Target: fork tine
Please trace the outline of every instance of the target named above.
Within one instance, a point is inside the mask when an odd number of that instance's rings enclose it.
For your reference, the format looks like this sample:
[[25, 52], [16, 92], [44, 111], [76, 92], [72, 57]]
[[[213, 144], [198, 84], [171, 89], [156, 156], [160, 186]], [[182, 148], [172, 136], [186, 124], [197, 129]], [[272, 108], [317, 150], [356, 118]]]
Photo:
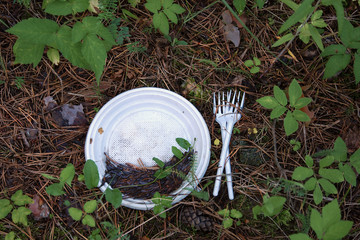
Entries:
[[216, 96], [214, 91], [213, 96], [213, 113], [216, 114]]
[[[240, 106], [241, 111], [242, 110], [244, 106], [245, 97], [245, 93], [244, 91], [243, 95]], [[240, 98], [240, 95], [239, 96]]]
[[235, 103], [237, 91], [235, 90], [233, 98], [231, 102], [231, 108], [229, 109], [232, 113], [234, 111], [234, 107], [236, 112], [236, 107]]
[[222, 108], [220, 107], [221, 105], [221, 96], [219, 91], [218, 93], [218, 113], [222, 113]]

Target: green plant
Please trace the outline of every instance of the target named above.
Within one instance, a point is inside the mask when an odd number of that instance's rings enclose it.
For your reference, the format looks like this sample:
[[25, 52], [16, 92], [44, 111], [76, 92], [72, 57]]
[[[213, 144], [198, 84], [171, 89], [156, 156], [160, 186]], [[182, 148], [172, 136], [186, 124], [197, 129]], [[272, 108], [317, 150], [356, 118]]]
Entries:
[[142, 45], [139, 41], [137, 41], [127, 45], [127, 48], [129, 52], [134, 53], [142, 53], [146, 51], [148, 49]]
[[23, 87], [24, 83], [24, 78], [22, 77], [16, 77], [14, 81], [17, 88], [20, 89]]
[[33, 201], [29, 196], [25, 195], [24, 195], [22, 190], [17, 190], [11, 197], [11, 201], [7, 199], [0, 199], [0, 219], [1, 219], [5, 218], [11, 211], [12, 219], [12, 220], [15, 224], [20, 223], [25, 226], [28, 226], [28, 222], [27, 217], [31, 212], [32, 211], [24, 206], [31, 203], [33, 203]]
[[155, 205], [153, 209], [153, 211], [155, 214], [159, 214], [160, 217], [165, 218], [166, 218], [166, 212], [164, 212], [166, 208], [170, 208], [172, 204], [173, 199], [169, 196], [162, 195], [158, 192], [156, 192], [151, 200]]
[[30, 6], [31, 0], [14, 0], [14, 3], [18, 3], [25, 6], [27, 8], [31, 7]]
[[[288, 98], [283, 90], [281, 90], [278, 86], [274, 86], [273, 90], [274, 94], [274, 97], [270, 96], [266, 96], [256, 100], [260, 104], [264, 107], [268, 109], [272, 109], [270, 116], [271, 119], [278, 118], [286, 112], [287, 112], [284, 121], [284, 126], [286, 135], [288, 136], [297, 131], [298, 127], [298, 122], [306, 122], [311, 121], [309, 117], [305, 112], [301, 111], [301, 108], [305, 107], [312, 101], [311, 98], [302, 97], [302, 90], [298, 82], [294, 79], [291, 83], [289, 87], [288, 94]], [[290, 108], [286, 107], [290, 103]]]
[[[223, 227], [225, 228], [229, 228], [233, 225], [234, 221], [234, 219], [237, 220], [241, 218], [242, 218], [243, 214], [239, 211], [235, 209], [232, 209], [230, 210], [226, 208], [227, 209], [223, 209], [219, 211], [218, 210], [218, 214], [224, 218], [222, 222]], [[237, 221], [236, 224], [238, 226], [240, 225], [240, 221]]]
[[71, 184], [75, 174], [75, 169], [73, 165], [74, 164], [69, 163], [61, 172], [60, 174], [60, 178], [58, 179], [47, 174], [42, 174], [43, 177], [53, 180], [59, 180], [59, 182], [57, 183], [52, 184], [47, 187], [46, 188], [46, 192], [50, 195], [55, 196], [59, 196], [65, 194], [65, 193], [63, 190], [65, 183], [69, 185], [71, 188]]
[[174, 3], [174, 0], [147, 0], [147, 2], [145, 5], [146, 9], [147, 9], [154, 14], [153, 17], [153, 24], [155, 28], [155, 29], [159, 29], [161, 33], [165, 35], [169, 35], [169, 19], [172, 23], [177, 24], [178, 22], [178, 18], [177, 14], [181, 14], [182, 13], [186, 10], [179, 5]]
[[96, 210], [97, 206], [97, 201], [95, 200], [90, 200], [85, 203], [83, 207], [83, 212], [82, 210], [77, 208], [71, 207], [68, 210], [69, 214], [72, 218], [73, 220], [78, 221], [82, 220], [82, 224], [85, 225], [87, 225], [91, 227], [95, 227], [95, 219], [90, 215], [88, 215], [92, 213]]
[[233, 0], [233, 4], [235, 8], [239, 14], [242, 14], [245, 9], [246, 5], [246, 0]]
[[[318, 176], [314, 172], [314, 161], [312, 157], [308, 155], [305, 158], [305, 163], [307, 167], [300, 166], [295, 169], [292, 175], [292, 178], [297, 181], [305, 181], [303, 188], [308, 191], [313, 191], [313, 198], [316, 205], [320, 204], [323, 199], [323, 194], [322, 189], [327, 194], [337, 194], [338, 192], [336, 187], [334, 184], [343, 182], [345, 180], [353, 186], [356, 186], [356, 174], [353, 169], [354, 168], [360, 174], [360, 149], [351, 155], [349, 161], [347, 158], [347, 148], [345, 143], [339, 136], [334, 143], [334, 148], [329, 151], [323, 151], [320, 155], [327, 155], [319, 161]], [[335, 163], [337, 163], [337, 168], [328, 168]]]
[[298, 151], [301, 147], [301, 143], [298, 141], [294, 139], [292, 139], [291, 138], [290, 143], [293, 147], [293, 151]]
[[165, 35], [164, 38], [168, 40], [171, 44], [172, 47], [179, 46], [189, 45], [188, 44], [187, 42], [182, 40], [178, 40], [176, 37], [172, 39], [171, 38], [169, 35]]
[[[121, 231], [120, 232], [121, 223], [119, 227], [117, 227], [113, 224], [109, 222], [105, 221], [100, 223], [103, 228], [103, 232], [106, 233], [106, 239], [111, 240], [129, 240], [131, 236], [127, 235], [123, 235]], [[98, 228], [94, 230], [93, 230], [91, 234], [88, 238], [90, 239], [88, 240], [101, 240], [103, 239], [100, 234], [100, 229]]]
[[279, 196], [275, 196], [269, 197], [268, 195], [264, 195], [263, 198], [263, 203], [260, 207], [260, 205], [255, 206], [252, 210], [254, 218], [255, 219], [257, 219], [257, 216], [261, 214], [262, 214], [266, 217], [271, 217], [276, 215], [280, 213], [286, 200], [286, 198]]
[[251, 60], [246, 60], [244, 63], [245, 66], [249, 68], [250, 68], [250, 73], [255, 74], [259, 72], [260, 70], [261, 61], [256, 57], [254, 57], [253, 60], [249, 59]]
[[[322, 214], [315, 209], [311, 209], [310, 221], [310, 225], [316, 234], [317, 238], [320, 240], [337, 240], [341, 239], [347, 235], [352, 228], [353, 222], [349, 221], [341, 220], [341, 214], [337, 199], [336, 199], [326, 205], [322, 209]], [[298, 233], [289, 236], [291, 240], [309, 240], [311, 239], [307, 234], [303, 233]]]

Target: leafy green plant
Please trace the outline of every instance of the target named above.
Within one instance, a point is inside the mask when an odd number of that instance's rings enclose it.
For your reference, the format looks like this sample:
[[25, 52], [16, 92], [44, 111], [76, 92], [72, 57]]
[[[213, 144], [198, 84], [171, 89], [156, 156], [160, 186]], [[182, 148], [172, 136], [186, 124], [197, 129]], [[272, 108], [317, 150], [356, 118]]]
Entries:
[[91, 227], [95, 227], [95, 221], [94, 217], [89, 214], [93, 213], [96, 210], [97, 206], [97, 201], [95, 200], [90, 200], [85, 203], [83, 207], [83, 212], [82, 210], [77, 208], [71, 207], [68, 210], [69, 214], [73, 220], [78, 221], [82, 220], [82, 224], [85, 225], [87, 225]]
[[292, 139], [291, 138], [290, 143], [293, 147], [293, 151], [298, 151], [301, 147], [301, 143], [298, 141], [294, 139]]
[[[341, 220], [341, 214], [337, 199], [336, 199], [326, 205], [322, 209], [322, 214], [315, 209], [311, 209], [310, 221], [310, 225], [316, 234], [317, 238], [320, 240], [337, 240], [341, 239], [347, 235], [352, 228], [353, 222], [349, 221]], [[312, 240], [306, 233], [298, 233], [289, 236], [291, 240]]]
[[255, 74], [259, 72], [260, 70], [261, 61], [256, 57], [254, 57], [253, 60], [249, 59], [251, 60], [246, 60], [244, 63], [245, 66], [249, 68], [250, 68], [250, 73]]
[[155, 29], [159, 29], [161, 33], [165, 35], [169, 35], [169, 19], [172, 23], [177, 24], [178, 22], [178, 17], [177, 15], [182, 13], [186, 10], [179, 5], [174, 3], [174, 0], [147, 0], [147, 2], [145, 5], [146, 9], [147, 9], [154, 14], [153, 17], [153, 24], [155, 28]]
[[126, 46], [129, 52], [134, 53], [142, 53], [146, 51], [147, 49], [146, 47], [142, 45], [139, 41], [137, 41], [132, 43], [131, 43]]
[[246, 0], [233, 0], [233, 4], [235, 8], [239, 14], [242, 14], [245, 9], [246, 5]]
[[[106, 239], [111, 240], [130, 240], [130, 236], [128, 235], [122, 235], [124, 234], [120, 231], [121, 223], [119, 227], [117, 227], [113, 224], [109, 222], [105, 221], [100, 223], [103, 228], [102, 227], [103, 231], [102, 232], [106, 233]], [[91, 234], [88, 238], [90, 239], [88, 240], [101, 240], [103, 239], [101, 235], [100, 234], [100, 229], [98, 228], [94, 230], [93, 230]]]
[[269, 197], [268, 195], [264, 195], [263, 198], [263, 203], [260, 207], [260, 205], [255, 206], [252, 210], [254, 218], [255, 219], [257, 219], [257, 216], [261, 214], [262, 214], [266, 217], [270, 217], [274, 216], [278, 214], [282, 211], [284, 203], [285, 203], [286, 199], [286, 198], [279, 196], [275, 196]]
[[42, 174], [43, 177], [53, 180], [59, 180], [59, 182], [57, 183], [52, 184], [47, 187], [46, 188], [46, 192], [50, 195], [55, 196], [59, 196], [65, 194], [65, 193], [63, 190], [65, 183], [69, 185], [71, 188], [71, 184], [75, 174], [75, 169], [73, 165], [74, 164], [69, 163], [61, 172], [60, 174], [60, 178], [58, 179], [47, 174]]
[[172, 47], [179, 46], [180, 46], [188, 45], [189, 44], [185, 41], [177, 39], [176, 37], [172, 39], [170, 39], [172, 38], [168, 35], [163, 36], [170, 42]]
[[[301, 111], [301, 108], [305, 107], [312, 101], [311, 98], [302, 97], [303, 93], [301, 87], [295, 79], [291, 83], [288, 92], [289, 97], [286, 96], [285, 92], [278, 87], [279, 86], [274, 86], [273, 90], [274, 92], [274, 97], [270, 96], [266, 96], [256, 100], [260, 104], [264, 107], [268, 109], [272, 109], [270, 116], [271, 119], [279, 118], [281, 116], [287, 111], [284, 121], [284, 126], [286, 135], [288, 136], [297, 131], [298, 127], [298, 122], [306, 122], [311, 121], [309, 117], [305, 112]], [[289, 103], [290, 107], [286, 107]]]
[[[238, 220], [238, 219], [242, 218], [243, 214], [239, 211], [235, 209], [232, 209], [230, 210], [226, 208], [227, 209], [223, 209], [217, 212], [221, 216], [223, 216], [223, 219], [222, 224], [224, 228], [229, 228], [233, 225], [234, 221], [234, 220]], [[236, 224], [238, 226], [240, 225], [240, 221], [237, 221]]]
[[11, 197], [11, 201], [7, 199], [0, 199], [0, 219], [1, 219], [5, 218], [11, 211], [12, 219], [12, 220], [15, 224], [20, 223], [25, 226], [28, 226], [28, 222], [27, 217], [30, 213], [31, 215], [31, 210], [25, 207], [25, 205], [32, 203], [33, 203], [33, 201], [29, 196], [25, 195], [24, 195], [22, 190], [17, 190]]
[[158, 192], [156, 192], [151, 200], [155, 205], [153, 209], [153, 211], [155, 214], [159, 214], [160, 217], [165, 218], [166, 218], [166, 212], [162, 212], [167, 208], [170, 208], [172, 205], [172, 201], [173, 201], [172, 197], [168, 196], [162, 195]]

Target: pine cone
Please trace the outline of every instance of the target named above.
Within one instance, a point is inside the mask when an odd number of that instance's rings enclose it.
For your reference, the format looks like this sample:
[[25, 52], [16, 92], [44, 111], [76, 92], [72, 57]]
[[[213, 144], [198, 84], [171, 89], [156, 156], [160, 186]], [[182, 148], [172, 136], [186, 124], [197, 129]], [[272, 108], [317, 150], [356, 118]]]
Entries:
[[201, 210], [196, 209], [190, 206], [185, 206], [180, 214], [180, 218], [181, 222], [187, 224], [196, 229], [199, 230], [206, 232], [212, 231], [212, 228], [214, 224], [212, 219], [208, 216], [204, 214]]

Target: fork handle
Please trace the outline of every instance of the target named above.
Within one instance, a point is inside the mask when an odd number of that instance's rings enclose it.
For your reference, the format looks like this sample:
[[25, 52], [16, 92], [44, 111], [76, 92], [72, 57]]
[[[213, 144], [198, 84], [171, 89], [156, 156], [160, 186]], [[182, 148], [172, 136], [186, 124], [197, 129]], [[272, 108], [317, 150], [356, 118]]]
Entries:
[[[229, 199], [232, 200], [234, 199], [233, 185], [232, 180], [232, 176], [230, 160], [230, 157], [229, 146], [226, 151], [226, 156], [228, 156], [227, 160], [225, 164], [226, 182], [227, 183], [228, 195]], [[226, 125], [225, 123], [225, 126], [221, 128], [222, 141], [223, 143], [225, 139], [227, 134]]]

